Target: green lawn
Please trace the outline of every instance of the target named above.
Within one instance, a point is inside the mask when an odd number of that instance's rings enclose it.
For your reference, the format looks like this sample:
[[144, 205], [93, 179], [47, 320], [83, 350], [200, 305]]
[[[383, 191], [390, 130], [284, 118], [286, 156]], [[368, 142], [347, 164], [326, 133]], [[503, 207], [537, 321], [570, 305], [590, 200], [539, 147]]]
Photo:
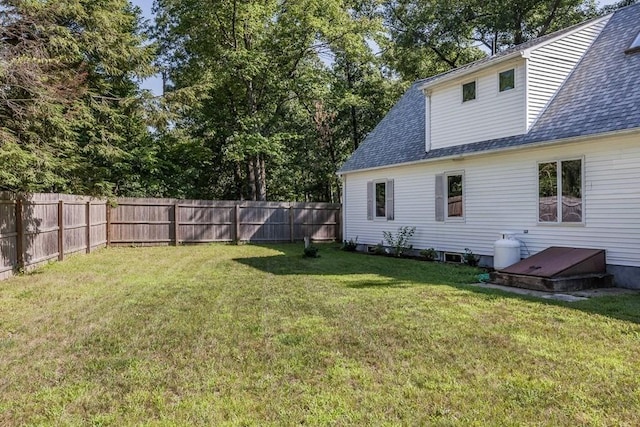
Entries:
[[53, 264], [34, 273], [0, 283], [0, 425], [448, 425], [640, 425], [640, 296], [598, 298], [577, 303], [550, 302], [464, 285], [473, 282], [477, 271], [470, 268], [341, 252], [334, 246], [322, 246], [320, 259], [303, 259], [301, 245], [257, 246], [208, 246], [108, 249]]

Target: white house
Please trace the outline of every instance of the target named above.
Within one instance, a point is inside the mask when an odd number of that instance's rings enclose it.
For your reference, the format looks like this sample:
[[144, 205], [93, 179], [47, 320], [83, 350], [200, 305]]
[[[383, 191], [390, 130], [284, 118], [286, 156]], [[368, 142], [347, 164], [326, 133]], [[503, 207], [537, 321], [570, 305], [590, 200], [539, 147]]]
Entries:
[[514, 230], [522, 243], [522, 259], [552, 246], [606, 249], [607, 270], [614, 274], [617, 286], [640, 287], [640, 4], [618, 10], [614, 13], [520, 45], [496, 55], [413, 84], [338, 172], [344, 183], [344, 237], [370, 246], [382, 242], [382, 231], [395, 231], [402, 226], [416, 226], [416, 232], [411, 241], [416, 248], [432, 247], [441, 252], [461, 253], [468, 247], [490, 264], [495, 241], [502, 230]]

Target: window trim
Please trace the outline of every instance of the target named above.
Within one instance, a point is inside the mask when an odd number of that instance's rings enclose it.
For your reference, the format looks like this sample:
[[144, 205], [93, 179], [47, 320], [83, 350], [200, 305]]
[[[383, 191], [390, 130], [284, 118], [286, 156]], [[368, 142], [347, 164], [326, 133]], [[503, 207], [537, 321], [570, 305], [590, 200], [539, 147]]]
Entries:
[[[497, 78], [498, 94], [506, 93], [516, 89], [517, 85], [517, 79], [516, 68], [515, 66], [510, 68], [502, 70], [497, 73]], [[513, 71], [513, 87], [509, 88], [510, 89], [501, 90], [500, 83], [500, 76], [505, 73], [511, 71]]]
[[[455, 171], [449, 171], [443, 173], [444, 177], [443, 183], [444, 187], [444, 218], [445, 222], [464, 222], [466, 213], [466, 198], [465, 193], [466, 179], [465, 175], [464, 170], [457, 170]], [[448, 178], [451, 176], [461, 176], [462, 182], [462, 201], [461, 199], [462, 207], [462, 216], [449, 216], [449, 199]]]
[[[538, 226], [565, 227], [582, 227], [586, 225], [586, 208], [585, 185], [585, 156], [577, 156], [575, 157], [566, 157], [537, 161], [536, 164], [536, 221]], [[581, 184], [581, 192], [582, 216], [580, 222], [562, 222], [562, 162], [581, 160], [581, 170], [580, 174]], [[540, 180], [539, 175], [540, 165], [545, 163], [556, 163], [557, 169], [557, 176], [556, 187], [558, 196], [557, 211], [556, 217], [561, 220], [551, 221], [540, 221]]]
[[[464, 104], [475, 101], [478, 99], [478, 81], [479, 80], [475, 79], [461, 84], [461, 103]], [[474, 97], [471, 99], [465, 100], [464, 97], [464, 87], [469, 84], [473, 84], [472, 83], [474, 84]]]

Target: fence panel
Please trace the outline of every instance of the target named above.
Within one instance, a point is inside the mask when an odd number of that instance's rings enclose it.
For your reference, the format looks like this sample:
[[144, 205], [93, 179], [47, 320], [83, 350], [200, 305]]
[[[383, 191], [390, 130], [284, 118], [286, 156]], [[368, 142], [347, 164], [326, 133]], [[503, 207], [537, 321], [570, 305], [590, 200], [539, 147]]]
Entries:
[[82, 196], [55, 194], [34, 194], [21, 198], [10, 192], [0, 192], [0, 279], [8, 277], [17, 270], [31, 267], [55, 259], [62, 260], [68, 254], [87, 252], [104, 245], [143, 245], [148, 246], [187, 243], [225, 242], [233, 241], [268, 242], [300, 241], [308, 235], [313, 240], [340, 240], [341, 232], [340, 220], [341, 212], [340, 204], [236, 201], [218, 201], [141, 198], [119, 198], [115, 207], [111, 207], [106, 201]]
[[20, 198], [9, 192], [0, 192], [0, 279], [8, 277], [21, 268], [28, 269], [53, 259], [63, 259], [64, 255], [79, 252], [88, 252], [93, 249], [106, 245], [107, 228], [106, 213], [106, 201], [80, 196], [49, 193], [35, 194]]
[[120, 198], [110, 213], [110, 244], [119, 245], [163, 245], [185, 243], [227, 242], [231, 241], [270, 242], [298, 241], [308, 236], [315, 240], [340, 240], [340, 205], [325, 203], [304, 203], [233, 201], [214, 201], [196, 200]]

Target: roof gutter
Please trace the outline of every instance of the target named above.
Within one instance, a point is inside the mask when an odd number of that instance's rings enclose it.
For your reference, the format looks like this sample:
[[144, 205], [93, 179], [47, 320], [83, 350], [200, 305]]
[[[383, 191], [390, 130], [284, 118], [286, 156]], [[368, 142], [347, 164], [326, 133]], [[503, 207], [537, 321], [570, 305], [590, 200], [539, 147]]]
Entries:
[[438, 157], [430, 159], [425, 159], [402, 163], [393, 164], [353, 170], [342, 172], [336, 172], [336, 175], [341, 177], [347, 174], [365, 172], [384, 169], [430, 163], [447, 160], [462, 160], [469, 157], [479, 157], [496, 153], [501, 153], [545, 146], [552, 146], [570, 143], [589, 141], [614, 136], [623, 136], [631, 134], [640, 133], [640, 127], [634, 128], [607, 132], [590, 135], [565, 138], [549, 141], [534, 142], [511, 147], [506, 147], [454, 155]]

